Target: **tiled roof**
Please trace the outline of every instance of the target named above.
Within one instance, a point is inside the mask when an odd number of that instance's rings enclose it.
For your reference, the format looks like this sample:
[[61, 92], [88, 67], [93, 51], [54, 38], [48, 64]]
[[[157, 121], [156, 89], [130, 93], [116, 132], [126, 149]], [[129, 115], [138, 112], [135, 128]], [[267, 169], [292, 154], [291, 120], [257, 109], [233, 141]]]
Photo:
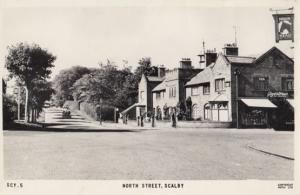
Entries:
[[250, 57], [236, 56], [226, 56], [227, 60], [231, 63], [246, 64], [252, 64], [250, 63], [254, 62], [255, 58], [254, 57]]
[[212, 67], [213, 69], [214, 64], [212, 64], [210, 65], [203, 70], [203, 71], [199, 73], [195, 76], [188, 82], [187, 82], [186, 86], [189, 86], [198, 84], [208, 82], [211, 80], [209, 79], [213, 77]]
[[152, 91], [152, 92], [165, 90], [166, 88], [166, 83], [164, 80], [163, 82], [156, 86]]
[[149, 82], [161, 82], [165, 79], [163, 77], [151, 76], [146, 76], [146, 77]]

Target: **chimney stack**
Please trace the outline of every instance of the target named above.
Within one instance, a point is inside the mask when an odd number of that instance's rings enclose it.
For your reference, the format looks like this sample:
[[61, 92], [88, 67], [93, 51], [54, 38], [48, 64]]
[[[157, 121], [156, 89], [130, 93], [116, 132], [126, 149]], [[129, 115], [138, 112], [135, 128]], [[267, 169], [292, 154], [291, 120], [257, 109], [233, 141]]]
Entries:
[[216, 49], [212, 49], [214, 50], [207, 50], [203, 53], [198, 55], [200, 58], [199, 65], [200, 63], [200, 68], [202, 68], [202, 69], [208, 66], [212, 63], [216, 62], [217, 56], [217, 54]]
[[159, 65], [161, 66], [158, 66], [158, 77], [162, 78], [163, 77], [165, 76], [165, 67], [163, 65]]
[[182, 58], [182, 60], [180, 62], [180, 68], [185, 69], [191, 69], [192, 67], [192, 60], [191, 62], [190, 58]]
[[237, 43], [234, 43], [230, 44], [225, 44], [223, 49], [224, 53], [224, 55], [231, 56], [238, 56], [238, 48], [236, 44]]

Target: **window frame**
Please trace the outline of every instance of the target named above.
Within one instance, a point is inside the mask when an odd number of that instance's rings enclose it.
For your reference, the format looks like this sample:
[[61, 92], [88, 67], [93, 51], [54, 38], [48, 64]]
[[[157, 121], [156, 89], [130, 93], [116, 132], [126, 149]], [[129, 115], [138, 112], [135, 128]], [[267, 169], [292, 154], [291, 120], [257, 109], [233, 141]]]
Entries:
[[169, 98], [175, 98], [176, 96], [176, 86], [171, 86], [169, 89]]
[[[203, 95], [209, 95], [210, 93], [210, 83], [207, 83], [203, 84]], [[207, 91], [204, 89], [209, 89]]]
[[[294, 78], [292, 77], [282, 77], [281, 80], [281, 87], [283, 91], [288, 91], [286, 92], [294, 91]], [[288, 89], [288, 82], [292, 82], [292, 89]]]
[[[191, 87], [191, 96], [197, 96], [200, 95], [200, 86], [193, 86]], [[194, 90], [196, 90], [196, 94]], [[193, 90], [193, 89], [195, 89]]]
[[[219, 79], [215, 79], [215, 91], [218, 92], [225, 91], [225, 78], [217, 78]], [[219, 87], [219, 85], [216, 84], [219, 82], [222, 82], [222, 89], [217, 88], [217, 85]]]
[[[257, 91], [268, 91], [269, 89], [269, 77], [267, 76], [257, 76], [253, 77], [254, 90], [255, 89]], [[266, 79], [263, 82], [259, 79]], [[264, 85], [263, 89], [261, 86], [262, 86], [261, 84], [264, 82], [263, 86]]]

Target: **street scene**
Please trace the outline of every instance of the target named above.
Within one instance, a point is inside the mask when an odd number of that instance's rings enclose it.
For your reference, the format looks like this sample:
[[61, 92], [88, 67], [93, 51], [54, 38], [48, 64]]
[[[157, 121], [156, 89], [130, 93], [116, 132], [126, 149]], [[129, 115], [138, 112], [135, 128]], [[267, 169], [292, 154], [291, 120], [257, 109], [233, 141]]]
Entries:
[[8, 19], [4, 24], [5, 55], [2, 82], [2, 97], [4, 178], [8, 180], [197, 180], [272, 180], [293, 181], [295, 177], [294, 134], [295, 130], [294, 53], [294, 6], [280, 8], [264, 7], [171, 7], [161, 8], [137, 7], [51, 8], [5, 9], [3, 16]]
[[252, 179], [275, 180], [293, 180], [293, 132], [276, 132], [269, 130], [253, 129], [247, 130], [227, 129], [219, 128], [201, 129], [195, 128], [179, 129], [164, 128], [160, 129], [148, 127], [138, 128], [132, 124], [116, 126], [110, 123], [103, 123], [103, 128], [96, 122], [88, 120], [78, 114], [72, 114], [72, 119], [61, 119], [61, 109], [49, 109], [46, 113], [46, 124], [50, 124], [45, 130], [21, 131], [4, 131], [4, 153], [7, 154], [4, 159], [4, 177], [8, 179], [80, 179], [84, 180], [95, 179], [133, 179], [202, 180], [237, 180]]

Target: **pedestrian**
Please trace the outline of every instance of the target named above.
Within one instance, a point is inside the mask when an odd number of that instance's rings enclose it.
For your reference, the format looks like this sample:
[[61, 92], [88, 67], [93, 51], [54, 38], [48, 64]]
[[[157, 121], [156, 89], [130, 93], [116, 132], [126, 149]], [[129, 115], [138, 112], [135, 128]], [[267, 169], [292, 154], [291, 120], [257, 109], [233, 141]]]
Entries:
[[172, 126], [173, 127], [177, 128], [176, 127], [176, 111], [174, 108], [171, 116]]
[[101, 113], [101, 109], [100, 105], [98, 105], [96, 107], [97, 119], [99, 122], [101, 126], [102, 124], [102, 118]]
[[143, 118], [143, 116], [140, 117], [141, 123], [141, 127], [145, 126], [144, 125]]

